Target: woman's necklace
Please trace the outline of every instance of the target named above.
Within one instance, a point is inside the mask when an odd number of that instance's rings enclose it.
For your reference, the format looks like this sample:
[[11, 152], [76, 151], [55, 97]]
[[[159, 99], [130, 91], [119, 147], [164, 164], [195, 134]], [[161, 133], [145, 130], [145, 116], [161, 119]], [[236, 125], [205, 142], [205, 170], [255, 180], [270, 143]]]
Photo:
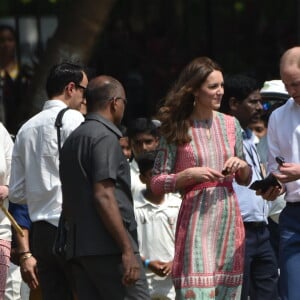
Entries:
[[209, 140], [211, 139], [211, 129], [210, 131], [212, 123], [211, 120], [204, 120], [205, 128], [206, 135]]
[[206, 120], [197, 120], [195, 121], [197, 125], [198, 128], [201, 128], [205, 134], [208, 140], [212, 139], [211, 138], [211, 132], [212, 120], [210, 119]]
[[212, 116], [207, 119], [201, 118], [201, 119], [199, 118], [195, 118], [196, 121], [198, 119], [198, 124], [202, 124], [199, 126], [202, 127], [205, 132], [207, 139], [210, 140], [211, 138], [211, 130], [214, 116], [214, 112], [212, 115]]
[[212, 123], [212, 119], [207, 119], [203, 120], [199, 120], [200, 126], [204, 131], [207, 138], [209, 141], [211, 138], [211, 131]]

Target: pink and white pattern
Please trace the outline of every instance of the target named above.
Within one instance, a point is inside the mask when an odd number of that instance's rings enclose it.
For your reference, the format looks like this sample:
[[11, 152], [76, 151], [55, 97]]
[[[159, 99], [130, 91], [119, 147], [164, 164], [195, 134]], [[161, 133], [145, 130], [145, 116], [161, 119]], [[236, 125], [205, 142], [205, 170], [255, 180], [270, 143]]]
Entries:
[[[175, 256], [173, 266], [173, 279], [178, 299], [239, 299], [241, 290], [243, 273], [244, 239], [244, 228], [236, 198], [229, 181], [222, 184], [216, 184], [206, 187], [201, 186], [188, 190], [188, 192], [182, 191], [183, 199], [177, 223], [175, 250]], [[199, 166], [208, 166], [217, 170], [221, 171], [226, 160], [233, 155], [244, 159], [243, 148], [240, 126], [237, 120], [224, 114], [216, 113], [211, 126], [209, 137], [206, 131], [206, 127], [202, 122], [193, 121], [190, 128], [191, 142], [181, 146], [169, 145], [162, 137], [157, 158], [155, 164], [151, 186], [155, 192], [174, 192], [176, 173], [190, 167]]]

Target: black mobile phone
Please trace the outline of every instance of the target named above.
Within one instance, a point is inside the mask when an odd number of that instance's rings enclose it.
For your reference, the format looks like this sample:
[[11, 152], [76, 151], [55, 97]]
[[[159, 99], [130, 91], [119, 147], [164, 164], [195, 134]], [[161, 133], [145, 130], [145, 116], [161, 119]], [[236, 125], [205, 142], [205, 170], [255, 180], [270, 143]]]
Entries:
[[282, 165], [285, 161], [285, 159], [281, 156], [277, 156], [275, 159], [279, 166], [283, 166]]
[[279, 182], [276, 178], [271, 172], [267, 177], [262, 180], [258, 180], [252, 183], [249, 187], [250, 189], [255, 190], [261, 190], [262, 192], [263, 193], [267, 191], [271, 186], [276, 186], [280, 187], [281, 186]]
[[[268, 190], [269, 187], [272, 186], [281, 186], [279, 182], [276, 178], [271, 172], [267, 177], [262, 180], [258, 180], [252, 183], [249, 188], [255, 190], [262, 190], [263, 193]], [[285, 161], [285, 159], [281, 156], [277, 156], [275, 159], [279, 166], [283, 166], [282, 165]]]

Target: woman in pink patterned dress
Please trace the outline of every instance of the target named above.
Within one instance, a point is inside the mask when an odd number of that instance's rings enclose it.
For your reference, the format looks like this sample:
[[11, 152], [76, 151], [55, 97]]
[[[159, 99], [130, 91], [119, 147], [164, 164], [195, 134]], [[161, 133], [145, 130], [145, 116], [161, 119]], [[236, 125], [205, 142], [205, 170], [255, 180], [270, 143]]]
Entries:
[[180, 75], [178, 80], [168, 94], [159, 115], [162, 136], [151, 182], [153, 191], [157, 193], [165, 193], [179, 191], [184, 196], [178, 219], [175, 246], [175, 255], [172, 274], [176, 292], [176, 299], [239, 299], [241, 290], [243, 273], [244, 238], [244, 229], [235, 194], [232, 188], [232, 182], [233, 176], [239, 184], [245, 185], [249, 184], [252, 174], [251, 169], [244, 160], [242, 139], [240, 125], [236, 119], [218, 112], [223, 94], [223, 77], [220, 67], [213, 61], [206, 57], [200, 57], [188, 64]]

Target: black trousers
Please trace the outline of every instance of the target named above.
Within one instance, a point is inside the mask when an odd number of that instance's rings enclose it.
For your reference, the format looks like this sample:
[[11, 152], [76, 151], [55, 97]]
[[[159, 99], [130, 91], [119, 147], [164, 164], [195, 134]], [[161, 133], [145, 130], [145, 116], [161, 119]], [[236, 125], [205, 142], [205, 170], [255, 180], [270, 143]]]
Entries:
[[37, 260], [38, 275], [42, 293], [42, 300], [69, 300], [73, 299], [69, 275], [68, 266], [66, 262], [59, 257], [53, 254], [53, 246], [57, 227], [45, 221], [39, 221], [32, 224], [30, 241], [31, 239], [31, 250], [34, 256]]
[[121, 283], [122, 273], [122, 266], [121, 255], [108, 255], [104, 256], [90, 256], [74, 258], [70, 261], [72, 265], [72, 275], [74, 279], [77, 298], [79, 300], [108, 300], [112, 299], [117, 300], [150, 300], [147, 282], [141, 260], [139, 254], [137, 257], [140, 263], [141, 271], [141, 278], [132, 286], [128, 288]]
[[245, 227], [246, 242], [244, 268], [244, 274], [241, 300], [247, 300], [249, 295], [251, 300], [278, 300], [278, 271], [277, 260], [270, 242], [270, 238], [269, 231], [266, 224], [262, 225], [255, 223], [244, 223]]

